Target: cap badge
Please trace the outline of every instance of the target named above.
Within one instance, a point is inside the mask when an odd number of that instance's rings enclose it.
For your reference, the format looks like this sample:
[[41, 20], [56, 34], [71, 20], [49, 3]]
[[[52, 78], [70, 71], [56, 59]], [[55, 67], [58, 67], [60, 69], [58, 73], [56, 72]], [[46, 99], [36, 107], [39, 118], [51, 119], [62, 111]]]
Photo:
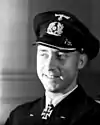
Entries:
[[64, 25], [59, 22], [54, 22], [50, 23], [47, 29], [47, 33], [55, 36], [61, 36], [61, 35], [63, 32]]
[[61, 18], [70, 19], [70, 17], [62, 14], [55, 14], [55, 16], [58, 17], [59, 22], [60, 21], [63, 19]]

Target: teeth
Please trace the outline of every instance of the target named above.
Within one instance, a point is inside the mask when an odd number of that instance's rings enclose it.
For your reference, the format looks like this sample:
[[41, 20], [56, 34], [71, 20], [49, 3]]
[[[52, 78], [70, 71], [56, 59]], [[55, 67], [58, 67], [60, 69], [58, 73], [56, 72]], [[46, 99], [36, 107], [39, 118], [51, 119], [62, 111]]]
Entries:
[[47, 76], [52, 79], [53, 78], [55, 78], [55, 76]]
[[50, 76], [46, 75], [47, 77], [51, 79], [59, 77], [57, 76]]

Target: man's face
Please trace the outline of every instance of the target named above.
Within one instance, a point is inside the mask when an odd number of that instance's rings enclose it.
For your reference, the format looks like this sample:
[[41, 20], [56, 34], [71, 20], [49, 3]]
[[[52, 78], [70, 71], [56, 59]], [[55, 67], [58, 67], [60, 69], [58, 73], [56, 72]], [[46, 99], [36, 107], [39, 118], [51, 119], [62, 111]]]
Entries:
[[46, 91], [57, 93], [55, 92], [64, 92], [65, 88], [66, 89], [74, 83], [76, 79], [78, 73], [79, 57], [81, 55], [77, 52], [72, 52], [68, 53], [60, 52], [59, 50], [52, 48], [41, 45], [38, 45], [37, 50], [37, 72], [38, 76], [42, 83]]

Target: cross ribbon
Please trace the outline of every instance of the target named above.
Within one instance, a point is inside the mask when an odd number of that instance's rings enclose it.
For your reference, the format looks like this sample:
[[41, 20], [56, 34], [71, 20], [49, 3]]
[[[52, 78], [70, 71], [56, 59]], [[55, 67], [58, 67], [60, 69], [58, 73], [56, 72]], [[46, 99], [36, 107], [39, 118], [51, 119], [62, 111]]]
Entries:
[[44, 118], [46, 120], [50, 117], [54, 107], [53, 104], [48, 104], [47, 108], [44, 109], [41, 115], [43, 120]]

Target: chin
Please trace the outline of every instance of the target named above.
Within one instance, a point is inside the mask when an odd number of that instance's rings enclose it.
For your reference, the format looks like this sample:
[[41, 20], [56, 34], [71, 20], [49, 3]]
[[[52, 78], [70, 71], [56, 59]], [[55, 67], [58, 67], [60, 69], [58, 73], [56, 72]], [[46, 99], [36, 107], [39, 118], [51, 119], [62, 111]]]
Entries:
[[53, 89], [49, 88], [51, 89], [46, 89], [46, 91], [54, 93], [58, 92], [57, 89]]
[[51, 92], [55, 93], [60, 92], [60, 88], [56, 86], [53, 86], [49, 87], [45, 87], [45, 90]]

